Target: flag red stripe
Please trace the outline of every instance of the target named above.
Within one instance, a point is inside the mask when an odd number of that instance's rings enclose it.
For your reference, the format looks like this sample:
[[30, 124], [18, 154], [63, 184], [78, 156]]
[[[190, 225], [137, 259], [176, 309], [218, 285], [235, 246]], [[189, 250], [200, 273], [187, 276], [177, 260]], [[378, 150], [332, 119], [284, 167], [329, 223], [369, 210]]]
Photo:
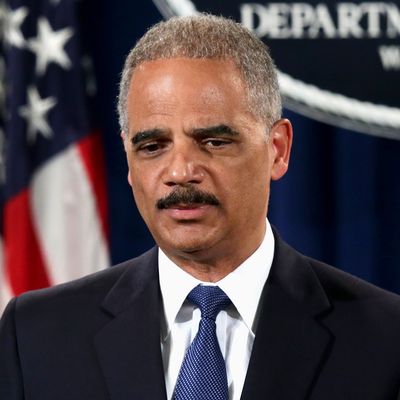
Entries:
[[105, 162], [104, 151], [101, 136], [99, 132], [93, 132], [78, 142], [77, 145], [83, 161], [92, 186], [99, 215], [101, 220], [101, 224], [104, 236], [107, 242], [109, 241], [108, 211], [107, 192], [105, 177], [106, 179]]
[[28, 290], [36, 289], [46, 287], [50, 285], [45, 266], [33, 224], [28, 189], [10, 199], [5, 205], [4, 214], [4, 234], [5, 264], [6, 276], [8, 277], [12, 291], [16, 295]]

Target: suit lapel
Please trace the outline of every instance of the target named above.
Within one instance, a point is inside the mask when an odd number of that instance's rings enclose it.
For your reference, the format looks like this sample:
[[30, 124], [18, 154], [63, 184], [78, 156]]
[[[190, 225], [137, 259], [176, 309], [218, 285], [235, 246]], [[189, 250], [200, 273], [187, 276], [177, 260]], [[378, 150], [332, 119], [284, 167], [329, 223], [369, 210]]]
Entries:
[[164, 377], [160, 345], [160, 297], [157, 260], [157, 250], [154, 249], [144, 255], [134, 260], [108, 294], [103, 303], [102, 307], [110, 316], [110, 322], [101, 329], [95, 337], [95, 345], [98, 357], [105, 379], [109, 395], [112, 400], [132, 400], [136, 399], [157, 400], [166, 399]]
[[328, 300], [319, 282], [307, 260], [276, 237], [275, 253], [274, 260], [269, 277], [265, 286], [260, 304], [260, 316], [247, 375], [241, 398], [243, 400], [253, 400], [269, 398], [276, 400], [303, 400], [307, 398], [317, 377], [326, 356], [330, 352], [331, 334], [319, 323], [318, 316], [328, 311], [330, 307]]

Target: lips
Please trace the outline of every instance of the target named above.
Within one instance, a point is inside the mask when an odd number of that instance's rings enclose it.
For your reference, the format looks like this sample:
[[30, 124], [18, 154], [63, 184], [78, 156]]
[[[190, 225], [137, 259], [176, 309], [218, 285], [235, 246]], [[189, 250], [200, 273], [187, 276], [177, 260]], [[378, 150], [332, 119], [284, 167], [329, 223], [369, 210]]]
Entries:
[[200, 208], [198, 207], [204, 206], [204, 204], [194, 203], [187, 204], [185, 203], [181, 203], [167, 207], [167, 209], [177, 209], [181, 210], [192, 209]]
[[164, 209], [163, 212], [172, 218], [176, 220], [182, 220], [186, 221], [193, 220], [197, 220], [202, 218], [214, 207], [210, 205], [204, 204], [190, 203], [192, 204], [177, 204]]

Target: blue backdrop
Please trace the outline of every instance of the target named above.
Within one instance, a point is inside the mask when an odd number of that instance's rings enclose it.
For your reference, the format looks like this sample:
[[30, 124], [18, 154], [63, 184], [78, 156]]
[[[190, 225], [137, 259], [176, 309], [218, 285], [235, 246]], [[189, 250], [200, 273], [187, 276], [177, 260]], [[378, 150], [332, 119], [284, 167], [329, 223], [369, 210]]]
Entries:
[[[285, 109], [285, 116], [292, 121], [294, 128], [294, 144], [289, 172], [281, 181], [273, 183], [271, 191], [270, 220], [278, 229], [282, 237], [301, 252], [329, 263], [390, 290], [400, 292], [400, 141], [379, 138], [338, 128], [312, 120]], [[98, 88], [97, 120], [105, 138], [111, 226], [111, 245], [112, 261], [116, 263], [139, 254], [153, 245], [153, 241], [137, 211], [126, 179], [127, 167], [118, 129], [116, 107], [117, 85], [124, 58], [139, 37], [153, 24], [163, 18], [152, 1], [126, 2], [111, 2], [104, 0], [88, 0], [83, 3], [82, 23], [86, 31], [87, 45], [91, 49]], [[393, 82], [394, 87], [400, 88], [400, 82]]]

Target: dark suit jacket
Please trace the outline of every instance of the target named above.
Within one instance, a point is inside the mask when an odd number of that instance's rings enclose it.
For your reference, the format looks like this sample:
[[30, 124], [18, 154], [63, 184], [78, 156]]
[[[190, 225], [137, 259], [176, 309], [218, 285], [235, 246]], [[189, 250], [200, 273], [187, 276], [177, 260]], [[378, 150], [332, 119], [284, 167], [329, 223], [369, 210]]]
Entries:
[[[158, 278], [157, 250], [153, 249], [140, 257], [117, 266], [74, 282], [20, 296], [9, 304], [0, 326], [0, 400], [137, 400], [166, 399], [160, 344], [160, 322], [161, 302]], [[400, 386], [400, 301], [398, 297], [321, 263], [301, 255], [277, 238], [274, 261], [260, 304], [260, 317], [242, 399], [293, 400], [395, 400]]]

